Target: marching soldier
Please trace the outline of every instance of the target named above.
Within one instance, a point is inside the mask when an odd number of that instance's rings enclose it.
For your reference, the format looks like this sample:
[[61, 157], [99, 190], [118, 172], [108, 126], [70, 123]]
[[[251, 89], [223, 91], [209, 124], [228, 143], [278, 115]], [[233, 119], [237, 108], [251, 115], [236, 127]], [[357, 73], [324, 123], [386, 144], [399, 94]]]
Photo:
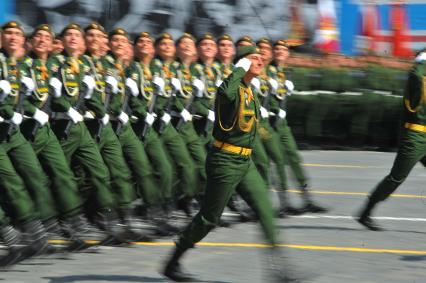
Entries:
[[[258, 214], [266, 240], [271, 246], [271, 253], [275, 254], [280, 251], [275, 247], [278, 243], [276, 230], [274, 226], [273, 211], [267, 192], [266, 186], [251, 160], [252, 145], [257, 132], [257, 122], [259, 115], [259, 103], [257, 98], [250, 89], [250, 80], [262, 72], [263, 64], [259, 51], [253, 46], [238, 48], [235, 68], [232, 74], [223, 82], [219, 88], [215, 104], [216, 118], [213, 135], [215, 140], [208, 154], [206, 166], [208, 179], [205, 197], [200, 210], [178, 239], [176, 246], [164, 269], [163, 274], [174, 281], [187, 282], [193, 280], [189, 274], [183, 273], [180, 267], [180, 259], [188, 249], [193, 248], [195, 244], [203, 239], [218, 223], [222, 213], [234, 190], [238, 191], [254, 209]], [[284, 271], [280, 270], [280, 274], [284, 273], [285, 280], [296, 280]]]
[[357, 221], [368, 229], [375, 231], [382, 231], [382, 227], [371, 218], [371, 213], [378, 203], [386, 200], [404, 181], [416, 163], [420, 161], [424, 166], [426, 163], [426, 152], [425, 147], [426, 141], [425, 137], [426, 129], [426, 121], [425, 117], [426, 105], [425, 97], [426, 93], [425, 85], [426, 67], [426, 48], [417, 55], [414, 65], [409, 73], [403, 100], [404, 126], [399, 147], [391, 171], [374, 189], [358, 217]]
[[156, 102], [160, 94], [159, 87], [154, 84], [153, 80], [159, 81], [159, 77], [154, 78], [152, 70], [152, 61], [155, 51], [153, 37], [147, 32], [142, 32], [134, 39], [136, 60], [129, 66], [128, 73], [128, 77], [136, 82], [140, 93], [137, 97], [140, 101], [134, 101], [132, 104], [132, 114], [139, 119], [132, 124], [135, 134], [143, 143], [147, 154], [156, 172], [156, 179], [160, 194], [159, 203], [154, 203], [146, 206], [148, 218], [154, 221], [156, 225], [157, 233], [161, 235], [166, 235], [177, 231], [176, 228], [169, 224], [169, 217], [171, 212], [174, 208], [174, 202], [172, 194], [173, 168], [162, 142], [157, 133], [152, 127], [157, 116], [155, 111]]
[[[171, 123], [171, 110], [174, 104], [180, 102], [175, 100], [176, 93], [181, 90], [181, 86], [180, 82], [177, 78], [177, 73], [174, 67], [176, 49], [175, 44], [171, 35], [167, 33], [163, 33], [155, 40], [155, 46], [158, 57], [153, 60], [153, 76], [160, 78], [153, 81], [163, 94], [157, 97], [157, 101], [155, 107], [155, 113], [159, 116], [154, 126], [172, 160], [177, 177], [179, 181], [179, 193], [182, 195], [178, 197], [178, 208], [183, 209], [189, 217], [191, 213], [190, 202], [198, 190], [196, 186], [196, 179], [197, 177], [194, 163], [183, 140]], [[184, 111], [181, 116], [188, 115]]]
[[[259, 128], [259, 137], [260, 143], [254, 148], [253, 159], [261, 174], [264, 178], [266, 183], [268, 184], [270, 170], [269, 169], [269, 160], [272, 159], [275, 163], [279, 180], [279, 190], [278, 194], [280, 205], [279, 216], [283, 217], [289, 214], [300, 214], [300, 212], [289, 204], [288, 197], [284, 194], [287, 187], [287, 180], [285, 170], [285, 162], [279, 138], [271, 126], [269, 122], [270, 101], [277, 91], [278, 83], [274, 74], [275, 67], [270, 65], [272, 58], [272, 43], [266, 38], [262, 38], [256, 43], [262, 55], [264, 65], [264, 69], [259, 77], [252, 79], [252, 84], [256, 92], [258, 92], [261, 105], [260, 110], [260, 114], [261, 118]], [[266, 152], [267, 156], [263, 156]]]
[[[3, 48], [0, 53], [1, 78], [0, 85], [1, 92], [0, 103], [0, 115], [2, 119], [0, 123], [0, 146], [10, 159], [9, 163], [5, 157], [2, 163], [2, 171], [6, 176], [1, 178], [4, 183], [6, 198], [12, 204], [18, 223], [22, 225], [23, 230], [31, 237], [30, 242], [36, 247], [35, 252], [40, 254], [47, 248], [47, 239], [46, 230], [38, 219], [45, 221], [56, 218], [57, 214], [51, 194], [48, 188], [48, 180], [31, 146], [25, 139], [19, 130], [19, 126], [23, 119], [22, 115], [25, 96], [29, 95], [34, 88], [34, 84], [31, 79], [22, 75], [20, 69], [20, 58], [16, 58], [16, 53], [24, 44], [24, 31], [19, 23], [12, 21], [2, 26], [2, 38]], [[34, 196], [34, 204], [22, 185], [22, 181], [16, 176], [15, 170], [22, 177], [24, 187]], [[11, 161], [15, 165], [15, 169], [10, 165]]]
[[[135, 221], [132, 202], [135, 198], [135, 194], [131, 178], [131, 173], [127, 165], [123, 152], [122, 145], [115, 134], [109, 121], [110, 103], [118, 94], [118, 82], [108, 67], [108, 64], [102, 62], [101, 56], [102, 52], [101, 45], [102, 45], [105, 31], [103, 27], [97, 23], [91, 23], [85, 29], [85, 39], [87, 47], [86, 55], [84, 57], [87, 61], [90, 68], [90, 72], [96, 80], [96, 85], [92, 97], [97, 99], [92, 99], [93, 103], [87, 105], [86, 118], [85, 122], [90, 133], [97, 142], [98, 147], [104, 162], [108, 169], [111, 182], [111, 187], [116, 199], [118, 212], [127, 229], [129, 234], [134, 234], [129, 238], [142, 240], [142, 236], [132, 229]], [[147, 186], [151, 185], [149, 178], [143, 178]]]
[[[22, 67], [22, 75], [31, 78], [35, 84], [35, 88], [27, 99], [24, 108], [26, 115], [33, 118], [27, 119], [21, 124], [21, 130], [24, 136], [29, 140], [41, 163], [44, 169], [51, 179], [51, 188], [53, 196], [55, 196], [56, 206], [60, 213], [62, 226], [65, 230], [65, 235], [73, 240], [75, 249], [81, 248], [85, 246], [83, 242], [79, 239], [87, 230], [88, 223], [86, 219], [82, 214], [82, 200], [79, 194], [77, 183], [74, 181], [73, 174], [66, 160], [58, 140], [49, 125], [50, 102], [53, 98], [49, 96], [49, 88], [50, 72], [46, 66], [49, 59], [49, 53], [54, 35], [49, 25], [44, 24], [37, 27], [31, 36], [32, 50], [28, 57], [23, 60]], [[55, 230], [59, 233], [60, 229], [54, 218], [44, 223], [48, 231]]]
[[284, 151], [284, 158], [293, 172], [299, 184], [304, 202], [303, 212], [322, 213], [328, 210], [314, 203], [308, 189], [308, 179], [304, 170], [303, 170], [301, 158], [297, 150], [297, 145], [290, 128], [287, 123], [286, 118], [285, 106], [284, 103], [287, 95], [291, 94], [294, 88], [293, 84], [290, 80], [286, 79], [286, 64], [289, 54], [289, 47], [301, 44], [297, 42], [279, 40], [274, 43], [274, 53], [275, 65], [270, 67], [269, 72], [271, 76], [277, 78], [278, 83], [275, 95], [271, 96], [271, 110], [275, 115], [274, 127], [281, 143], [281, 151]]
[[209, 146], [212, 141], [212, 132], [213, 124], [215, 120], [214, 103], [218, 86], [222, 83], [222, 78], [220, 72], [217, 68], [217, 66], [214, 61], [217, 53], [217, 45], [214, 37], [210, 33], [206, 33], [197, 40], [197, 47], [199, 58], [198, 62], [193, 65], [194, 76], [204, 83], [203, 95], [197, 99], [196, 110], [195, 114], [197, 114], [203, 117], [199, 120], [194, 121], [195, 128], [199, 136], [203, 139], [206, 146]]
[[[64, 28], [61, 33], [65, 49], [63, 53], [55, 56], [48, 62], [48, 67], [52, 72], [52, 78], [49, 85], [53, 88], [54, 96], [51, 106], [53, 113], [51, 126], [56, 135], [60, 139], [60, 143], [69, 164], [73, 159], [77, 161], [87, 174], [87, 178], [92, 187], [86, 200], [93, 207], [92, 202], [94, 200], [96, 213], [94, 217], [100, 227], [113, 237], [119, 240], [125, 241], [125, 230], [120, 226], [117, 214], [115, 210], [116, 204], [111, 189], [108, 170], [91, 135], [84, 123], [83, 112], [86, 105], [96, 105], [96, 96], [92, 98], [93, 93], [96, 83], [90, 72], [90, 66], [85, 61], [81, 54], [81, 47], [84, 41], [83, 31], [79, 25], [72, 23]], [[104, 114], [100, 118], [104, 118]]]
[[148, 206], [157, 205], [161, 200], [161, 193], [158, 189], [154, 179], [153, 170], [146, 153], [142, 141], [136, 135], [131, 126], [130, 118], [134, 107], [142, 102], [137, 98], [139, 95], [139, 89], [135, 81], [128, 77], [128, 72], [125, 67], [123, 60], [126, 56], [127, 50], [129, 43], [129, 37], [126, 31], [120, 27], [110, 32], [110, 43], [111, 53], [103, 58], [104, 66], [106, 70], [106, 74], [115, 78], [118, 83], [118, 91], [112, 97], [110, 108], [111, 108], [111, 113], [116, 119], [113, 123], [113, 127], [120, 143], [127, 163], [136, 182], [137, 192]]
[[206, 182], [205, 162], [206, 158], [206, 153], [204, 145], [196, 132], [192, 121], [193, 117], [192, 114], [197, 97], [203, 97], [204, 83], [192, 75], [191, 68], [193, 55], [196, 53], [195, 38], [191, 35], [185, 32], [176, 42], [178, 60], [174, 63], [177, 75], [178, 78], [182, 86], [181, 90], [176, 93], [176, 98], [180, 102], [175, 104], [175, 110], [180, 113], [180, 117], [175, 117], [172, 122], [185, 143], [192, 158], [196, 166], [198, 181], [197, 187], [199, 191], [197, 192], [200, 196], [204, 193]]

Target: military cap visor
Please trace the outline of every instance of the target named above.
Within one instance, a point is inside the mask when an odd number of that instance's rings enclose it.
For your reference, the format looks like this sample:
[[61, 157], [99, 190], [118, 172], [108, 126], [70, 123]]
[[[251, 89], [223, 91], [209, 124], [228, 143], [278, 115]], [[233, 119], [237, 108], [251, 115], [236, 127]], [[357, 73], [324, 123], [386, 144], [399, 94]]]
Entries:
[[86, 32], [90, 30], [97, 30], [103, 32], [101, 33], [105, 33], [105, 30], [103, 26], [95, 22], [90, 23], [88, 26], [85, 27], [84, 31]]
[[237, 51], [236, 55], [234, 59], [234, 64], [238, 62], [241, 59], [249, 55], [254, 54], [260, 54], [260, 50], [255, 46], [242, 46], [237, 49]]
[[109, 38], [111, 38], [116, 35], [118, 35], [126, 37], [128, 39], [130, 39], [129, 35], [126, 30], [125, 30], [122, 28], [117, 28], [113, 30], [109, 33]]
[[50, 26], [51, 25], [45, 24], [41, 24], [35, 28], [33, 32], [30, 36], [30, 38], [34, 37], [37, 33], [37, 32], [41, 31], [45, 31], [49, 33], [52, 37], [52, 39], [55, 39], [55, 34]]
[[254, 43], [254, 42], [250, 36], [244, 36], [240, 38], [236, 41], [235, 45], [236, 44], [237, 45], [241, 42], [247, 42], [253, 45]]
[[154, 39], [149, 32], [142, 32], [138, 34], [135, 39], [134, 41], [135, 45], [139, 39], [142, 38], [147, 38], [151, 40], [153, 43], [154, 41]]
[[201, 43], [202, 41], [207, 40], [211, 40], [215, 42], [216, 42], [215, 38], [214, 37], [211, 33], [205, 33], [205, 34], [198, 38], [196, 44], [197, 42], [197, 45]]
[[172, 35], [166, 32], [162, 33], [159, 37], [157, 37], [155, 41], [155, 45], [158, 45], [162, 41], [166, 39], [174, 41], [173, 40], [173, 39]]
[[11, 28], [15, 28], [21, 30], [23, 34], [25, 33], [23, 29], [21, 24], [16, 21], [10, 21], [6, 23], [1, 27], [2, 32], [3, 31], [4, 31]]
[[266, 44], [270, 46], [271, 48], [272, 46], [272, 45], [271, 41], [267, 38], [263, 38], [259, 39], [256, 43], [257, 47], [258, 46], [261, 44]]
[[60, 35], [62, 38], [67, 31], [72, 29], [75, 30], [79, 31], [82, 34], [84, 34], [84, 32], [80, 25], [76, 23], [71, 23], [66, 26], [65, 26], [63, 30], [61, 31]]
[[299, 46], [304, 44], [304, 41], [300, 39], [289, 39], [285, 40], [279, 40], [275, 41], [274, 46], [283, 46], [289, 48]]
[[176, 44], [179, 44], [180, 42], [181, 41], [186, 38], [187, 38], [195, 42], [196, 42], [195, 38], [192, 34], [188, 33], [184, 33], [176, 42]]
[[233, 42], [233, 40], [231, 36], [227, 34], [225, 34], [221, 36], [217, 39], [217, 43], [221, 42], [221, 41], [225, 40]]

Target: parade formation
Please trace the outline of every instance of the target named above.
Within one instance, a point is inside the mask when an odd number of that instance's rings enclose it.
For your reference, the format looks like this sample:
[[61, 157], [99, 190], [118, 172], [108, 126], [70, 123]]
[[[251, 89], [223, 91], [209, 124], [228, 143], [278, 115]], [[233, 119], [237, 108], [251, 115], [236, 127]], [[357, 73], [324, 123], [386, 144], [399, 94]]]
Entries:
[[[101, 25], [94, 22], [84, 27], [71, 22], [57, 36], [48, 24], [40, 24], [28, 37], [18, 21], [10, 21], [1, 26], [0, 75], [0, 181], [1, 192], [0, 236], [9, 253], [0, 259], [0, 266], [9, 266], [35, 256], [60, 252], [78, 252], [96, 245], [116, 245], [121, 243], [148, 242], [164, 236], [179, 235], [174, 251], [161, 272], [174, 281], [194, 280], [181, 269], [179, 261], [183, 254], [216, 227], [227, 227], [232, 224], [220, 218], [226, 206], [238, 214], [241, 221], [259, 221], [273, 258], [279, 258], [279, 239], [273, 218], [308, 213], [324, 213], [328, 209], [315, 201], [309, 189], [309, 179], [302, 165], [296, 142], [286, 119], [287, 100], [296, 87], [287, 70], [290, 51], [301, 42], [283, 39], [272, 42], [267, 37], [254, 41], [248, 36], [235, 40], [226, 34], [216, 38], [210, 32], [198, 37], [185, 33], [176, 39], [166, 32], [155, 38], [149, 32], [141, 32], [132, 40], [126, 30], [117, 28], [107, 33]], [[377, 186], [358, 221], [372, 231], [381, 227], [370, 218], [371, 211], [378, 202], [386, 199], [403, 181], [417, 161], [425, 162], [424, 89], [424, 60], [419, 60], [409, 77], [410, 93], [404, 100], [408, 117], [405, 126], [407, 132], [391, 173]], [[292, 205], [288, 199], [287, 164], [296, 178], [303, 206]], [[272, 161], [276, 169], [279, 209], [274, 211], [268, 196]], [[177, 226], [172, 219], [175, 212], [180, 210], [188, 219], [188, 227]], [[300, 282], [284, 273], [282, 282]], [[236, 198], [242, 198], [247, 205], [236, 205]]]

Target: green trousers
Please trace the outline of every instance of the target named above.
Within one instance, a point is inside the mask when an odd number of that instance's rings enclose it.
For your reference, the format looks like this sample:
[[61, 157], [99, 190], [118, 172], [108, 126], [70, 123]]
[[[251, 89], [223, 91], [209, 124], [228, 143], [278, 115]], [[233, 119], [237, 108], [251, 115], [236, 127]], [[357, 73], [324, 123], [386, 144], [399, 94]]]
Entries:
[[[91, 187], [89, 194], [89, 199], [94, 200], [96, 206], [95, 210], [115, 209], [116, 205], [110, 186], [109, 172], [95, 143], [84, 123], [80, 122], [72, 126], [67, 138], [63, 138], [63, 132], [67, 124], [68, 120], [57, 120], [52, 122], [51, 126], [57, 137], [61, 137], [60, 144], [64, 152], [66, 159], [70, 165], [72, 161], [79, 164], [87, 177]], [[94, 204], [90, 203], [92, 209]]]
[[[161, 202], [165, 203], [170, 202], [173, 198], [172, 190], [173, 176], [173, 167], [164, 147], [162, 142], [158, 135], [154, 129], [150, 128], [143, 139], [144, 144], [146, 153], [154, 169], [154, 175], [156, 175], [158, 189], [160, 192]], [[143, 129], [143, 124], [139, 122], [132, 124], [134, 130], [136, 134], [140, 137]]]
[[[50, 177], [51, 183], [50, 188], [55, 200], [57, 209], [63, 217], [73, 216], [81, 211], [82, 204], [82, 200], [79, 194], [78, 187], [71, 170], [68, 164], [58, 140], [48, 124], [38, 130], [33, 141], [30, 142], [46, 174]], [[34, 124], [34, 120], [26, 120], [21, 126], [22, 134], [29, 140]]]
[[277, 233], [275, 228], [272, 207], [265, 184], [262, 178], [259, 174], [250, 157], [242, 156], [212, 148], [209, 152], [206, 160], [207, 180], [207, 186], [201, 208], [199, 212], [194, 218], [181, 235], [177, 245], [188, 248], [193, 247], [195, 243], [201, 241], [218, 223], [225, 207], [233, 193], [237, 191], [243, 198], [254, 210], [257, 214], [267, 242], [272, 245], [277, 244]]
[[300, 186], [305, 186], [308, 181], [306, 174], [302, 166], [302, 160], [298, 152], [297, 145], [290, 128], [285, 119], [280, 122], [277, 129], [277, 133], [281, 144], [281, 151], [283, 152], [285, 162], [289, 165], [296, 179]]
[[426, 133], [412, 131], [404, 129], [401, 141], [390, 174], [385, 177], [376, 187], [370, 195], [371, 201], [375, 203], [387, 199], [404, 181], [416, 163], [420, 161], [424, 166], [426, 163]]
[[45, 220], [57, 216], [57, 212], [55, 206], [52, 195], [49, 189], [49, 181], [33, 149], [18, 129], [11, 137], [9, 141], [1, 142], [1, 146], [7, 154], [15, 169], [23, 181], [34, 202], [37, 212], [38, 210], [40, 220]]
[[125, 159], [130, 169], [135, 180], [140, 195], [146, 204], [150, 205], [155, 204], [160, 202], [161, 193], [158, 189], [155, 182], [152, 168], [149, 160], [144, 148], [144, 146], [140, 139], [136, 136], [130, 124], [128, 124], [123, 126], [119, 138], [121, 144]]
[[178, 132], [184, 141], [192, 159], [195, 165], [195, 169], [197, 173], [197, 183], [196, 187], [197, 189], [196, 193], [202, 194], [205, 190], [206, 184], [206, 179], [207, 179], [205, 167], [206, 155], [207, 155], [206, 150], [205, 144], [203, 142], [197, 134], [195, 130], [192, 122], [187, 122], [182, 125]]
[[[17, 223], [22, 223], [34, 220], [36, 219], [38, 215], [34, 210], [35, 208], [32, 200], [28, 192], [25, 187], [24, 182], [15, 170], [5, 150], [0, 145], [0, 173], [1, 203], [5, 206], [12, 212], [14, 219]], [[3, 213], [0, 213], [0, 223], [7, 224]]]
[[268, 155], [260, 138], [258, 134], [254, 140], [252, 156], [252, 160], [267, 186], [269, 187], [269, 167], [270, 169]]
[[171, 124], [166, 126], [164, 132], [160, 136], [161, 139], [165, 147], [167, 152], [171, 159], [179, 182], [179, 187], [180, 193], [183, 193], [185, 197], [192, 198], [198, 190], [196, 187], [196, 176], [195, 165], [186, 146], [184, 141]]
[[[98, 148], [109, 173], [112, 191], [114, 195], [119, 210], [131, 209], [131, 203], [135, 197], [134, 187], [132, 186], [131, 173], [125, 161], [121, 144], [113, 130], [109, 122], [102, 130], [99, 141], [97, 144]], [[93, 138], [96, 135], [99, 125], [97, 120], [87, 120], [85, 122], [88, 129]]]
[[[280, 142], [280, 138], [270, 125], [268, 120], [262, 120], [261, 125], [259, 129], [259, 133], [260, 139], [267, 154], [270, 160], [272, 160], [275, 164], [279, 181], [278, 185], [278, 189], [283, 190], [287, 190], [287, 180], [285, 168], [285, 161], [283, 153], [282, 154], [283, 149]], [[268, 169], [271, 167], [267, 163]]]

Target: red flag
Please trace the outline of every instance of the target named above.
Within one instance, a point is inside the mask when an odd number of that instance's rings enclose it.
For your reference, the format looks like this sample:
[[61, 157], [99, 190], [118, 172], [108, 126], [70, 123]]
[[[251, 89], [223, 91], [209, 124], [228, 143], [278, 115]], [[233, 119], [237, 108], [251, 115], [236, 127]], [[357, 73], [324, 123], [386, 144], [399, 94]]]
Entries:
[[396, 3], [391, 5], [390, 18], [391, 28], [393, 32], [392, 41], [392, 53], [394, 56], [401, 57], [405, 58], [410, 57], [413, 55], [412, 51], [409, 45], [411, 40], [410, 36], [408, 34], [408, 23], [404, 5], [400, 3]]
[[358, 48], [364, 53], [377, 53], [378, 42], [380, 41], [379, 26], [380, 28], [379, 15], [376, 4], [367, 4], [362, 7], [361, 14], [361, 31], [358, 37]]
[[337, 29], [336, 20], [336, 13], [334, 4], [334, 0], [318, 0], [319, 20], [318, 28], [315, 33], [314, 42], [314, 46], [319, 49], [323, 51], [328, 53], [332, 53], [339, 52], [340, 48], [339, 43], [339, 34]]

